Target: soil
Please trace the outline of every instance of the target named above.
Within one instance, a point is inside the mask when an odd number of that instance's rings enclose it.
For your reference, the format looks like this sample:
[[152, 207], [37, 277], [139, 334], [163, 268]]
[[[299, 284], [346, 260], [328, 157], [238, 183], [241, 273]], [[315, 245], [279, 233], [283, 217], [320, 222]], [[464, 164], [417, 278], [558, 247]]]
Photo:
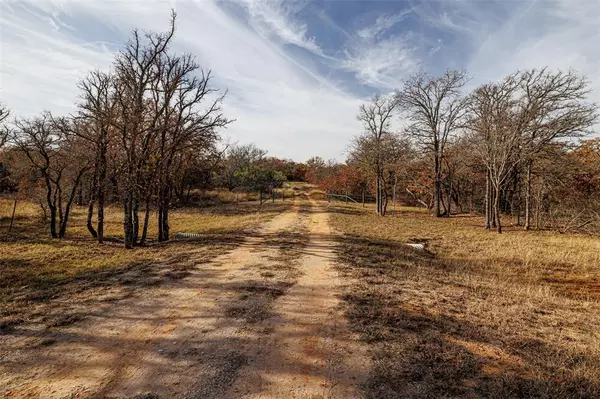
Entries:
[[17, 398], [344, 398], [362, 397], [358, 388], [368, 372], [368, 358], [365, 348], [348, 329], [339, 298], [343, 283], [335, 268], [334, 238], [323, 203], [307, 198], [265, 224], [235, 249], [208, 262], [200, 261], [185, 277], [146, 287], [128, 297], [95, 301], [88, 305], [73, 306], [42, 333], [26, 324], [0, 334], [0, 397]]

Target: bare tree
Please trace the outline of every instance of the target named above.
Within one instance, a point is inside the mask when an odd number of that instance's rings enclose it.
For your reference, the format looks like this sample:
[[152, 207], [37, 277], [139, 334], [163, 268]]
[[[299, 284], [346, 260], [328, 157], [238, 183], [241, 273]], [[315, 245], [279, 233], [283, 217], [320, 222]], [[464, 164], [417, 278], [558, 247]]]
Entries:
[[439, 77], [433, 77], [421, 71], [404, 81], [401, 89], [396, 92], [396, 99], [401, 109], [405, 112], [410, 123], [407, 133], [413, 137], [416, 142], [433, 155], [434, 171], [434, 207], [436, 216], [442, 216], [441, 208], [442, 194], [442, 175], [444, 152], [450, 136], [458, 129], [465, 114], [468, 101], [468, 97], [462, 95], [461, 90], [467, 82], [466, 72], [454, 70], [449, 70]]
[[46, 112], [39, 117], [28, 119], [20, 119], [15, 122], [16, 128], [12, 136], [12, 141], [26, 156], [32, 167], [41, 177], [44, 181], [46, 189], [46, 200], [50, 215], [50, 233], [53, 238], [63, 238], [66, 233], [72, 204], [83, 175], [89, 168], [85, 153], [71, 137], [62, 129], [68, 122], [63, 121], [59, 124], [55, 123], [51, 115]]
[[147, 32], [142, 34], [134, 29], [131, 38], [117, 56], [114, 65], [115, 75], [114, 84], [118, 113], [113, 120], [113, 127], [117, 131], [124, 156], [123, 178], [124, 242], [126, 248], [132, 248], [138, 243], [139, 221], [138, 213], [143, 190], [148, 189], [142, 175], [147, 169], [157, 132], [156, 126], [165, 109], [149, 108], [154, 96], [153, 89], [158, 88], [160, 76], [156, 66], [159, 58], [167, 51], [175, 32], [175, 13], [173, 12], [169, 31], [163, 33]]
[[[169, 54], [169, 47], [174, 37], [176, 15], [173, 11], [169, 30], [163, 33], [147, 32], [142, 35], [138, 31], [134, 31], [130, 40], [117, 56], [114, 66], [115, 73], [114, 86], [117, 114], [113, 119], [113, 129], [117, 132], [124, 157], [123, 180], [123, 199], [125, 244], [127, 248], [142, 244], [146, 239], [152, 195], [157, 193], [158, 227], [158, 241], [169, 240], [169, 217], [170, 201], [173, 196], [175, 167], [183, 152], [196, 151], [202, 156], [206, 150], [214, 148], [213, 143], [219, 138], [217, 130], [232, 122], [223, 116], [221, 106], [224, 97], [211, 84], [211, 72], [202, 71], [192, 55], [186, 54], [180, 56]], [[141, 231], [142, 239], [138, 241], [140, 229], [139, 211], [141, 204], [145, 204], [145, 214]]]
[[384, 97], [376, 94], [371, 100], [369, 104], [361, 104], [357, 118], [363, 125], [365, 130], [363, 134], [355, 139], [353, 146], [353, 151], [359, 153], [362, 160], [367, 162], [375, 174], [376, 190], [376, 212], [380, 215], [384, 216], [385, 198], [384, 166], [384, 152], [386, 148], [385, 141], [389, 140], [392, 117], [397, 105], [396, 99], [392, 97]]
[[589, 91], [589, 81], [583, 77], [570, 70], [566, 72], [561, 71], [551, 72], [545, 68], [538, 70], [534, 69], [520, 74], [520, 87], [522, 91], [522, 110], [523, 114], [522, 145], [521, 149], [523, 153], [525, 168], [525, 230], [531, 229], [531, 194], [532, 172], [535, 160], [546, 146], [556, 140], [584, 136], [598, 120], [597, 105], [586, 101]]
[[380, 197], [375, 199], [378, 204], [378, 213], [382, 216], [386, 215], [389, 201], [391, 196], [393, 203], [396, 200], [395, 195], [398, 181], [404, 174], [406, 165], [404, 162], [410, 151], [410, 144], [398, 134], [390, 132], [384, 132], [379, 139], [375, 139], [372, 135], [366, 133], [355, 138], [351, 144], [348, 162], [357, 164], [362, 169], [376, 178], [379, 172], [379, 184], [376, 184]]
[[10, 115], [10, 111], [8, 109], [4, 104], [0, 103], [0, 149], [5, 145], [9, 137], [9, 129], [7, 125], [7, 121]]
[[502, 226], [500, 218], [500, 196], [509, 176], [521, 161], [517, 151], [519, 146], [522, 122], [522, 114], [518, 97], [518, 80], [516, 75], [511, 75], [499, 83], [488, 84], [481, 86], [474, 91], [470, 103], [470, 109], [471, 113], [470, 126], [475, 135], [473, 138], [476, 144], [476, 150], [487, 169], [486, 200], [486, 226], [489, 230], [492, 218], [496, 224], [498, 233], [502, 233]]
[[169, 239], [169, 203], [174, 186], [173, 179], [173, 173], [174, 159], [183, 152], [193, 150], [201, 156], [207, 152], [215, 149], [214, 143], [219, 139], [218, 130], [228, 125], [231, 121], [223, 116], [221, 106], [224, 95], [213, 97], [219, 91], [211, 86], [211, 73], [202, 71], [192, 56], [174, 57], [165, 54], [164, 64], [166, 68], [161, 74], [160, 92], [162, 97], [158, 103], [164, 107], [165, 111], [161, 121], [157, 126], [160, 133], [159, 140], [159, 150], [157, 155], [159, 176], [159, 203], [158, 207], [159, 217], [159, 241], [165, 241]]
[[[93, 237], [97, 239], [99, 243], [103, 243], [104, 237], [104, 211], [108, 161], [107, 156], [111, 138], [114, 134], [110, 134], [112, 121], [116, 114], [117, 103], [114, 92], [114, 78], [109, 74], [96, 70], [89, 73], [86, 78], [79, 82], [78, 86], [81, 92], [80, 96], [81, 100], [78, 106], [78, 111], [74, 118], [76, 122], [73, 133], [89, 143], [94, 156], [94, 167], [90, 197], [88, 205], [87, 227]], [[96, 200], [97, 202], [97, 229], [93, 227], [92, 219]]]

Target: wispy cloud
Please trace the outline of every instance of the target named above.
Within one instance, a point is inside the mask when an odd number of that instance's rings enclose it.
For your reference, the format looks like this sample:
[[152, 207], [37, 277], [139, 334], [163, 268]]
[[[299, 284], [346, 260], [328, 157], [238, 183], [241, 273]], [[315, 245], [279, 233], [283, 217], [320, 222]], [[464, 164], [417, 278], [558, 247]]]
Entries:
[[251, 26], [264, 37], [271, 38], [275, 38], [285, 43], [298, 46], [318, 55], [323, 55], [322, 50], [316, 42], [314, 37], [307, 36], [307, 25], [297, 19], [296, 14], [301, 11], [305, 4], [305, 1], [283, 0], [243, 0], [241, 3], [247, 10]]
[[600, 6], [597, 1], [552, 0], [523, 2], [463, 0], [447, 2], [332, 2], [320, 3], [291, 0], [202, 0], [135, 2], [131, 1], [105, 2], [98, 0], [17, 0], [0, 2], [0, 96], [18, 115], [31, 115], [47, 108], [59, 113], [71, 113], [78, 95], [76, 84], [91, 68], [109, 68], [115, 53], [134, 27], [150, 30], [167, 29], [170, 6], [178, 12], [178, 25], [173, 51], [194, 53], [204, 69], [212, 69], [216, 85], [229, 91], [225, 104], [227, 115], [238, 120], [226, 132], [234, 140], [253, 141], [273, 154], [303, 160], [314, 154], [343, 159], [343, 149], [350, 137], [361, 130], [354, 116], [359, 103], [374, 91], [388, 92], [398, 87], [405, 76], [419, 68], [437, 72], [448, 67], [466, 68], [473, 77], [472, 84], [500, 78], [518, 69], [548, 66], [552, 68], [573, 68], [591, 78], [595, 89], [592, 97], [600, 102], [600, 54], [597, 50], [600, 37], [597, 22]]
[[395, 14], [383, 14], [378, 16], [373, 24], [364, 27], [358, 30], [357, 35], [361, 38], [367, 40], [375, 40], [383, 38], [393, 26], [406, 19], [409, 14], [412, 13], [412, 9], [407, 9]]
[[363, 84], [374, 88], [388, 91], [398, 87], [402, 79], [417, 68], [420, 61], [415, 49], [416, 38], [413, 32], [393, 29], [396, 25], [405, 20], [413, 12], [410, 8], [397, 13], [385, 13], [378, 15], [374, 22], [360, 28], [356, 32], [346, 43], [344, 49], [344, 58], [340, 60], [340, 68], [354, 73], [356, 78]]
[[[280, 39], [262, 36], [255, 22], [248, 25], [223, 10], [217, 3], [209, 1], [175, 3], [179, 18], [173, 51], [195, 53], [203, 67], [212, 69], [218, 86], [229, 91], [225, 104], [226, 115], [237, 120], [226, 132], [233, 140], [245, 142], [253, 141], [274, 155], [304, 160], [318, 152], [323, 156], [343, 158], [343, 143], [360, 129], [354, 117], [361, 99], [336, 88], [319, 74], [295, 60], [279, 47]], [[58, 9], [46, 3], [43, 9], [31, 3], [26, 7], [35, 12], [2, 13], [0, 20], [3, 30], [15, 33], [3, 36], [3, 54], [10, 54], [10, 59], [2, 58], [2, 96], [4, 101], [19, 114], [34, 114], [45, 108], [64, 113], [72, 111], [77, 97], [76, 82], [93, 68], [109, 66], [116, 48], [106, 51], [101, 44], [82, 43], [71, 35], [56, 32], [50, 24], [40, 24], [40, 19], [47, 17]], [[72, 18], [94, 22], [95, 26], [88, 26], [90, 30], [107, 25], [123, 42], [133, 27], [156, 30], [167, 29], [170, 3], [156, 3], [151, 7], [145, 7], [139, 3], [124, 2], [107, 4], [100, 2], [77, 2], [67, 5]], [[315, 141], [320, 143], [317, 150], [314, 145]]]
[[[69, 96], [73, 93], [75, 82], [96, 66], [108, 66], [112, 57], [111, 53], [97, 46], [84, 47], [71, 40], [61, 32], [65, 29], [72, 31], [66, 25], [34, 5], [14, 4], [10, 6], [5, 3], [0, 3], [0, 22], [2, 33], [0, 75], [3, 100], [22, 114], [32, 114], [47, 108], [62, 111], [70, 110], [75, 99]], [[49, 98], [53, 101], [43, 101]]]
[[342, 68], [354, 73], [357, 79], [364, 84], [378, 89], [387, 90], [392, 90], [398, 87], [402, 78], [406, 76], [418, 68], [418, 61], [415, 57], [415, 53], [409, 41], [402, 37], [394, 37], [382, 40], [375, 43], [371, 41], [356, 42], [345, 49], [345, 58], [342, 62]]

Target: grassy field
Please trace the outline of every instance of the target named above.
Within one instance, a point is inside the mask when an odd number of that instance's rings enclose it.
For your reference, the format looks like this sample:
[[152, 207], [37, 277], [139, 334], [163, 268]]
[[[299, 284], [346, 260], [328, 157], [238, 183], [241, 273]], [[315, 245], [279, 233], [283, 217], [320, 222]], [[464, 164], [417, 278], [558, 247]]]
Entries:
[[[349, 205], [331, 204], [331, 223], [341, 234], [339, 250], [341, 270], [353, 279], [346, 292], [347, 313], [355, 330], [370, 344], [374, 367], [364, 388], [367, 397], [542, 397], [547, 398], [600, 397], [600, 238], [586, 236], [564, 235], [548, 232], [525, 232], [510, 227], [501, 235], [483, 230], [482, 218], [466, 216], [438, 219], [421, 210], [404, 208], [394, 216], [379, 218], [372, 210]], [[417, 251], [401, 244], [409, 242], [427, 242], [428, 252]]]
[[[0, 199], [0, 328], [25, 321], [36, 303], [41, 303], [51, 298], [64, 297], [101, 286], [126, 285], [130, 287], [157, 283], [165, 277], [181, 277], [186, 274], [185, 270], [203, 259], [210, 260], [234, 247], [248, 234], [261, 223], [281, 212], [289, 203], [265, 203], [261, 208], [254, 202], [225, 205], [200, 209], [196, 208], [174, 210], [171, 215], [171, 232], [190, 232], [203, 234], [201, 239], [183, 240], [160, 244], [152, 242], [147, 247], [127, 250], [117, 242], [109, 242], [99, 246], [90, 235], [85, 226], [86, 208], [77, 206], [73, 211], [66, 238], [62, 240], [50, 240], [47, 223], [42, 219], [39, 207], [32, 203], [18, 201], [15, 221], [12, 233], [7, 234], [13, 201]], [[106, 211], [105, 235], [118, 240], [122, 236], [122, 214], [118, 207], [109, 207]], [[153, 238], [156, 234], [155, 214], [151, 219], [149, 236]]]

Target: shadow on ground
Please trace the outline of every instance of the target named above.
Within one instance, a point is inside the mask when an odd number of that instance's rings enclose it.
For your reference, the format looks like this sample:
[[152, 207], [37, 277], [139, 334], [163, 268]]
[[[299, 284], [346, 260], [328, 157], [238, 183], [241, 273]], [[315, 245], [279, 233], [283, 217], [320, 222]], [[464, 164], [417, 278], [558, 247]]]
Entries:
[[[353, 279], [353, 283], [347, 286], [344, 298], [347, 315], [353, 328], [371, 347], [373, 367], [368, 380], [362, 387], [367, 398], [439, 398], [443, 397], [542, 398], [600, 398], [600, 382], [592, 376], [600, 359], [579, 346], [575, 350], [551, 346], [541, 338], [535, 338], [536, 322], [532, 322], [533, 331], [514, 331], [511, 335], [494, 327], [494, 323], [484, 324], [470, 318], [465, 306], [475, 306], [473, 298], [485, 298], [494, 292], [471, 292], [461, 285], [460, 277], [465, 270], [474, 271], [474, 266], [459, 261], [445, 262], [428, 253], [418, 251], [394, 242], [347, 235], [339, 237], [338, 251], [340, 272]], [[508, 298], [506, 306], [511, 305]]]

